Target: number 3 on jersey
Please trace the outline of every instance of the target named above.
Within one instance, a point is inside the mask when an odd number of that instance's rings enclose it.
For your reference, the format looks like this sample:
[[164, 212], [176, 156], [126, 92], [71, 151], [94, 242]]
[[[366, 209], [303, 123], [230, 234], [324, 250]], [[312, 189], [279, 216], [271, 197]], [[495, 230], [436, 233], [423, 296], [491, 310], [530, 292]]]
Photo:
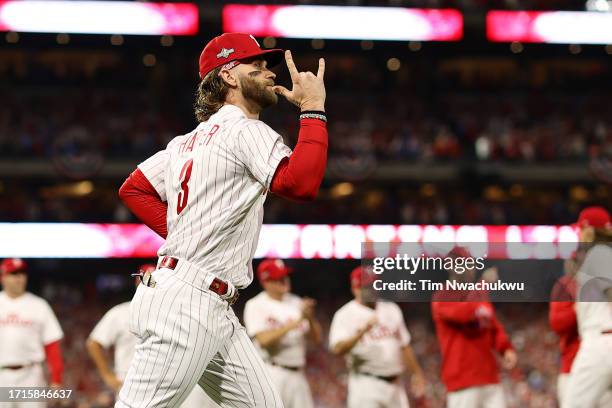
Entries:
[[177, 215], [180, 215], [181, 213], [187, 205], [189, 192], [189, 188], [188, 184], [191, 177], [192, 170], [193, 164], [193, 159], [189, 159], [183, 166], [179, 178], [181, 190], [179, 192], [177, 198]]

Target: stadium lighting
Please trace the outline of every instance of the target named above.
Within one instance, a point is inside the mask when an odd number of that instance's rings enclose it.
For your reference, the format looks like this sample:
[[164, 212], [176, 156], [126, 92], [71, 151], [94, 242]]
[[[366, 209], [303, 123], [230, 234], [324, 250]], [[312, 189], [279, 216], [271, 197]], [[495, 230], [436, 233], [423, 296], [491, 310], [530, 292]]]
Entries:
[[195, 35], [198, 31], [198, 7], [192, 3], [154, 3], [123, 1], [47, 1], [33, 0], [15, 1], [0, 1], [0, 31], [51, 33], [115, 34], [156, 35]]
[[549, 43], [572, 44], [612, 44], [612, 13], [590, 12], [573, 12], [559, 11], [551, 12], [529, 11], [489, 11], [487, 15], [487, 37], [489, 41], [498, 42]]
[[[569, 257], [577, 247], [578, 238], [576, 228], [569, 226], [466, 226], [440, 225], [327, 225], [263, 224], [255, 258], [270, 257], [309, 259], [313, 258], [356, 259], [361, 258], [361, 247], [364, 242], [418, 243], [426, 253], [428, 245], [452, 246], [456, 243], [463, 245], [476, 245], [492, 259], [556, 259]], [[139, 224], [24, 223], [0, 223], [0, 257], [49, 258], [137, 258], [154, 257], [163, 240], [147, 227]]]
[[394, 7], [311, 6], [244, 5], [240, 4], [231, 4], [223, 7], [223, 31], [228, 32], [248, 32], [260, 37], [269, 36], [291, 38], [409, 41], [459, 41], [463, 35], [463, 17], [460, 11], [449, 9], [413, 9]]
[[607, 12], [612, 11], [612, 1], [608, 0], [587, 0], [585, 9], [589, 11]]

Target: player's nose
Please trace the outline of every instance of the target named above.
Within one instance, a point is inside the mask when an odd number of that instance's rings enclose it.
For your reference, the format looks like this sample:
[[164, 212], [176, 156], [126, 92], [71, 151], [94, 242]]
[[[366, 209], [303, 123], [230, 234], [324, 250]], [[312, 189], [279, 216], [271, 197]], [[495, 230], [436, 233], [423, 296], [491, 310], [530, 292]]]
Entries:
[[276, 74], [268, 69], [266, 71], [266, 78], [269, 79], [274, 80], [276, 78]]

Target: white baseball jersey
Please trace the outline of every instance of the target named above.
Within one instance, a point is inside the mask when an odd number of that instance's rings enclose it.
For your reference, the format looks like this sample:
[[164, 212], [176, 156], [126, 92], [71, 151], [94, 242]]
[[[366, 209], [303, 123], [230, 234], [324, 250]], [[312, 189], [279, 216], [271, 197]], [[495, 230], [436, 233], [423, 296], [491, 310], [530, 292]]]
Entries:
[[584, 260], [576, 277], [578, 284], [578, 293], [576, 307], [578, 326], [581, 339], [580, 348], [573, 362], [571, 372], [564, 397], [564, 408], [604, 407], [610, 406], [610, 400], [606, 394], [612, 387], [612, 334], [602, 334], [602, 331], [612, 330], [612, 303], [607, 300], [606, 290], [612, 288], [612, 248], [604, 244], [597, 244], [588, 250]]
[[263, 204], [274, 173], [280, 161], [292, 153], [280, 135], [263, 122], [248, 118], [239, 107], [231, 105], [226, 105], [191, 132], [173, 139], [166, 148], [145, 161], [138, 166], [168, 206], [167, 218], [168, 236], [157, 254], [173, 256], [187, 260], [200, 269], [213, 274], [239, 288], [247, 287], [253, 279], [252, 258], [255, 251], [263, 218]]
[[366, 326], [368, 322], [375, 315], [377, 319], [377, 324], [363, 336], [347, 356], [347, 363], [350, 369], [355, 372], [366, 373], [378, 376], [392, 376], [397, 375], [404, 371], [402, 348], [410, 344], [410, 336], [404, 321], [403, 315], [398, 305], [392, 302], [378, 301], [374, 309], [365, 306], [355, 300], [352, 300], [339, 309], [335, 314], [332, 321], [329, 336], [330, 349], [334, 347], [337, 343], [350, 339], [362, 328]]
[[106, 348], [114, 347], [114, 371], [116, 376], [121, 380], [125, 378], [137, 344], [137, 338], [129, 330], [129, 318], [130, 302], [126, 302], [115, 306], [108, 311], [97, 324], [90, 335], [90, 339], [94, 340]]
[[612, 330], [612, 303], [606, 301], [605, 291], [612, 287], [612, 247], [602, 244], [598, 244], [589, 249], [577, 276], [577, 280], [579, 285], [578, 300], [576, 306], [578, 325], [580, 336], [583, 340], [593, 336], [599, 336], [603, 330]]
[[57, 341], [63, 338], [63, 333], [56, 317], [48, 303], [43, 299], [28, 292], [16, 298], [10, 298], [3, 290], [0, 294], [0, 366], [25, 365], [33, 363], [42, 363], [45, 359], [44, 345]]
[[[286, 294], [281, 301], [272, 299], [265, 291], [246, 302], [244, 313], [244, 321], [248, 336], [254, 338], [256, 334], [269, 330], [277, 329], [301, 318], [302, 312], [302, 299], [292, 294]], [[308, 322], [303, 321], [301, 325], [287, 333], [283, 338], [272, 347], [266, 349], [260, 348], [263, 360], [287, 367], [301, 367], [305, 366], [306, 344], [305, 336], [309, 328]]]

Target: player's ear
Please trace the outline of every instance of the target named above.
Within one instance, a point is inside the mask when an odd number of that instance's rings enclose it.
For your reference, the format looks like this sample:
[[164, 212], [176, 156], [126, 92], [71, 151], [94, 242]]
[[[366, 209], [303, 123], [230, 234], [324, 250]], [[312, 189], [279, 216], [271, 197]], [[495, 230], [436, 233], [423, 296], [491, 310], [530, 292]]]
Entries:
[[224, 82], [230, 87], [235, 89], [238, 85], [238, 80], [235, 74], [231, 72], [229, 71], [231, 70], [223, 70], [219, 72], [219, 74]]

